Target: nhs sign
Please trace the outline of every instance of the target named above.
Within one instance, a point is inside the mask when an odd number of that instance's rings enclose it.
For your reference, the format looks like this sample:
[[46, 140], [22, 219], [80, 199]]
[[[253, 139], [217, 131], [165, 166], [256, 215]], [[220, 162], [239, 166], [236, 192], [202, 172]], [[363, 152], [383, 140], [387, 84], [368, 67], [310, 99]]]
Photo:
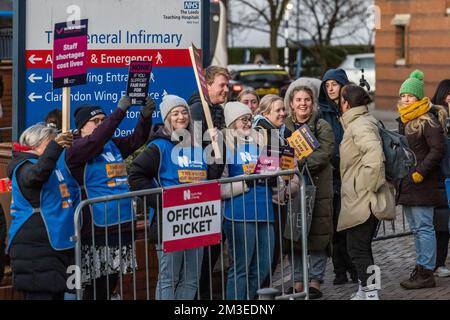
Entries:
[[185, 1], [184, 4], [184, 9], [187, 10], [199, 10], [200, 8], [200, 2], [198, 1]]

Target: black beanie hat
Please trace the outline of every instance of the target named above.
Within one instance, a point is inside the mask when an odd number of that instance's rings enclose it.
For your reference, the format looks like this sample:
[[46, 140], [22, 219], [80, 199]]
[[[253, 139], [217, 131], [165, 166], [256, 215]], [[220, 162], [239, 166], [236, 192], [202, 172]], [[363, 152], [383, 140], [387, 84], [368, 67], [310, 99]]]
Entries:
[[93, 117], [99, 114], [103, 114], [106, 116], [105, 112], [103, 111], [101, 107], [93, 105], [82, 105], [76, 109], [74, 114], [75, 120], [75, 125], [78, 130], [79, 130]]

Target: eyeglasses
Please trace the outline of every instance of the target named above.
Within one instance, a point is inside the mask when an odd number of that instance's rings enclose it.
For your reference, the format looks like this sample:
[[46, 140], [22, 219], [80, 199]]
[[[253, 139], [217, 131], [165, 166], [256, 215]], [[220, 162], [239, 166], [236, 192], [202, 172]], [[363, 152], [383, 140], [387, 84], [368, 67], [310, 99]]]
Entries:
[[244, 124], [251, 123], [253, 119], [252, 117], [244, 117], [237, 119], [239, 120]]
[[105, 120], [105, 117], [101, 118], [97, 118], [89, 120], [89, 122], [93, 122], [96, 126], [97, 125], [101, 123]]

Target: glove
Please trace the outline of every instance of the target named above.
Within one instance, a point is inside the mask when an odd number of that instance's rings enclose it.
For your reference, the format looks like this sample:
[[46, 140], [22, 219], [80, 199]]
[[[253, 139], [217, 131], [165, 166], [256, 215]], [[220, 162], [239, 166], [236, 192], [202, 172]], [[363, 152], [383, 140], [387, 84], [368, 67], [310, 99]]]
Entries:
[[417, 184], [422, 182], [424, 179], [424, 178], [420, 173], [416, 171], [417, 172], [412, 173], [412, 178], [413, 182]]
[[61, 133], [56, 136], [54, 140], [57, 143], [62, 147], [64, 148], [68, 148], [72, 145], [73, 141], [73, 136], [72, 132], [68, 131], [67, 132]]
[[118, 104], [118, 108], [126, 112], [131, 105], [131, 101], [130, 97], [129, 97], [125, 95], [119, 100]]
[[146, 118], [150, 117], [155, 109], [155, 105], [156, 107], [154, 100], [149, 96], [147, 96], [145, 100], [144, 104], [141, 108], [141, 112], [142, 116]]

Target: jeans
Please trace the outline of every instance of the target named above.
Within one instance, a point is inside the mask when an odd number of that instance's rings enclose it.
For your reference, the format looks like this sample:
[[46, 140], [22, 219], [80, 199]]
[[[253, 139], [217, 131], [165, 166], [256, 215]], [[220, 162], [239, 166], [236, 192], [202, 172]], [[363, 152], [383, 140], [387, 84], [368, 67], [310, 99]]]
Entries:
[[367, 284], [367, 280], [370, 276], [367, 272], [368, 267], [374, 264], [374, 262], [371, 245], [374, 234], [379, 221], [372, 213], [367, 220], [363, 223], [354, 227], [347, 229], [347, 249], [349, 254], [356, 269], [357, 274], [362, 286], [365, 287]]
[[416, 206], [404, 206], [406, 218], [407, 218], [410, 228], [413, 233], [415, 238], [416, 258], [416, 264], [420, 265], [429, 270], [434, 270], [436, 261], [436, 244], [435, 231], [433, 221], [434, 207]]
[[223, 226], [228, 242], [230, 265], [228, 271], [228, 275], [226, 293], [226, 299], [230, 300], [234, 299], [239, 300], [254, 299], [261, 284], [270, 273], [274, 248], [274, 231], [272, 223], [262, 222], [233, 222], [224, 218]]
[[[309, 281], [313, 280], [317, 281], [321, 283], [323, 280], [325, 274], [327, 261], [327, 251], [311, 251], [308, 257], [309, 259]], [[299, 252], [294, 252], [294, 282], [303, 282], [303, 266], [302, 255], [301, 251], [297, 251]]]
[[159, 264], [159, 269], [158, 280], [156, 288], [156, 300], [194, 300], [197, 290], [203, 256], [203, 247], [180, 251], [164, 253], [161, 245], [156, 245]]

